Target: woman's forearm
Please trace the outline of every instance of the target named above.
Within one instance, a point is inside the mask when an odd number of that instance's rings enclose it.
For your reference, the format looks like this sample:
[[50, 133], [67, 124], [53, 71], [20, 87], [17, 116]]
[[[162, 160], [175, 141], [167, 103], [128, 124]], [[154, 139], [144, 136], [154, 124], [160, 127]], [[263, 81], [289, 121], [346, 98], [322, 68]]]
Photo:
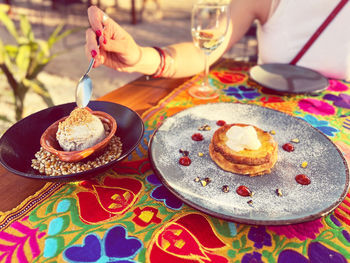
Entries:
[[[87, 29], [85, 50], [88, 58], [94, 57], [95, 61], [94, 68], [103, 65], [121, 72], [138, 72], [147, 75], [154, 75], [157, 77], [184, 77], [194, 75], [204, 70], [204, 53], [191, 42], [180, 43], [157, 49], [150, 47], [140, 47], [135, 41], [132, 36], [113, 20], [105, 16], [104, 12], [95, 6], [91, 6], [88, 10], [88, 16], [91, 27]], [[209, 56], [208, 63], [210, 65], [220, 58], [226, 50], [237, 42], [242, 37], [249, 28], [254, 19], [258, 19], [263, 25], [269, 11], [269, 2], [272, 0], [231, 0], [230, 9], [230, 17], [229, 27], [224, 42], [214, 51]], [[101, 44], [99, 48], [96, 39], [97, 34]]]
[[[166, 59], [165, 71], [162, 76], [175, 78], [191, 76], [204, 71], [204, 53], [191, 42], [184, 42], [182, 43], [178, 43], [164, 48], [166, 56], [171, 56]], [[147, 75], [152, 75], [156, 72], [158, 68], [161, 63], [160, 55], [156, 49], [149, 47], [142, 47], [142, 57], [139, 63], [135, 66], [135, 70], [140, 73]], [[224, 47], [219, 48], [210, 55], [208, 61], [210, 65], [216, 61], [224, 52]]]
[[[266, 13], [268, 13], [269, 1], [271, 0], [235, 0], [231, 2], [230, 13], [231, 17], [227, 34], [223, 43], [214, 51], [210, 55], [208, 61], [209, 65], [211, 65], [221, 57], [225, 52], [242, 38], [256, 18], [262, 23], [266, 20]], [[172, 60], [165, 61], [167, 62], [171, 61], [170, 67], [161, 77], [185, 77], [194, 75], [204, 71], [204, 56], [203, 51], [196, 47], [193, 42], [184, 42], [175, 44], [165, 47], [167, 55], [172, 57]], [[154, 48], [148, 47], [144, 47], [142, 50], [142, 58], [138, 64], [133, 68], [139, 72], [148, 75], [154, 74], [157, 70], [161, 62], [160, 54]]]

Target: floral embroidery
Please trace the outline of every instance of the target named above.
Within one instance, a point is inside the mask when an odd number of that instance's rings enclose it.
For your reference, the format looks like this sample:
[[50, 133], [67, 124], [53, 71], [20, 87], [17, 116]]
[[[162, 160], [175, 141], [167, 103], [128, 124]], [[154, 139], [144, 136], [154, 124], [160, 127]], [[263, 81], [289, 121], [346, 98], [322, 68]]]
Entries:
[[181, 209], [183, 205], [183, 202], [172, 194], [158, 179], [155, 174], [152, 174], [147, 177], [147, 181], [152, 184], [157, 186], [155, 188], [151, 193], [151, 197], [156, 200], [159, 201], [163, 202], [166, 206], [172, 209], [177, 210]]
[[[5, 262], [12, 262], [16, 261], [21, 262], [31, 262], [40, 255], [39, 239], [41, 239], [46, 233], [42, 232], [37, 228], [34, 229], [27, 226], [24, 222], [28, 220], [28, 216], [22, 219], [22, 222], [14, 222], [10, 225], [9, 230], [14, 232], [10, 232], [0, 231], [0, 261]], [[24, 252], [27, 251], [27, 253]]]
[[303, 119], [309, 123], [313, 126], [321, 131], [325, 134], [329, 136], [334, 136], [334, 132], [335, 133], [339, 132], [339, 130], [330, 126], [328, 121], [320, 120], [311, 115], [305, 115], [305, 117]]
[[79, 215], [82, 221], [88, 224], [96, 223], [122, 215], [128, 210], [137, 199], [140, 193], [142, 186], [141, 182], [133, 178], [118, 178], [106, 177], [103, 182], [103, 184], [95, 183], [92, 181], [85, 181], [80, 184], [89, 191], [80, 191], [76, 194], [79, 202]]
[[347, 193], [346, 197], [345, 198], [341, 204], [334, 210], [334, 214], [338, 217], [336, 219], [340, 218], [339, 219], [343, 222], [348, 225], [350, 225], [349, 213], [350, 205], [350, 193]]
[[[350, 211], [350, 192], [345, 198], [329, 215], [323, 217], [320, 221], [305, 223], [288, 228], [237, 224], [206, 215], [187, 206], [166, 189], [152, 172], [147, 150], [150, 137], [163, 120], [184, 109], [207, 102], [192, 99], [187, 92], [188, 87], [186, 83], [166, 98], [157, 106], [144, 115], [145, 134], [138, 147], [120, 163], [94, 179], [66, 184], [53, 192], [40, 192], [40, 199], [31, 199], [27, 211], [21, 209], [21, 216], [30, 215], [23, 220], [19, 218], [13, 223], [11, 211], [3, 220], [9, 221], [0, 233], [0, 262], [43, 262], [111, 262], [120, 263], [143, 262], [161, 263], [177, 262], [186, 263], [201, 262], [205, 263], [238, 262], [248, 263], [253, 262], [305, 263], [310, 262], [345, 262], [350, 259]], [[350, 117], [349, 113], [350, 82], [335, 80], [331, 80], [327, 90], [317, 94], [284, 95], [264, 88], [252, 80], [235, 64], [232, 68], [227, 67], [211, 72], [210, 81], [221, 90], [226, 89], [217, 101], [234, 102], [241, 100], [277, 110], [303, 119], [328, 136], [342, 153], [346, 160], [350, 164]], [[245, 66], [244, 71], [250, 70]]]
[[261, 94], [254, 89], [252, 88], [248, 88], [242, 85], [235, 87], [231, 86], [226, 89], [222, 90], [225, 92], [227, 96], [233, 96], [240, 100], [245, 99], [255, 99], [255, 98], [260, 96]]
[[331, 221], [337, 226], [340, 227], [341, 225], [341, 224], [337, 218], [332, 214], [330, 216]]
[[349, 88], [345, 85], [342, 83], [336, 80], [331, 79], [330, 81], [329, 79], [329, 85], [327, 89], [328, 91], [341, 92], [347, 91]]
[[248, 253], [244, 255], [241, 261], [243, 263], [253, 263], [251, 262], [258, 263], [263, 263], [262, 259], [261, 258], [261, 254], [257, 252], [252, 252], [254, 253]]
[[335, 110], [334, 107], [326, 102], [320, 100], [314, 99], [308, 98], [310, 99], [304, 99], [300, 100], [298, 104], [300, 109], [301, 109], [304, 111], [314, 114], [323, 116], [327, 115], [331, 115], [335, 114]]
[[333, 101], [333, 104], [338, 107], [350, 109], [350, 96], [347, 94], [339, 94], [339, 96], [338, 96], [331, 94], [327, 94], [323, 97], [326, 101], [327, 100]]
[[[145, 130], [144, 133], [143, 137], [140, 141], [139, 145], [135, 149], [132, 154], [129, 155], [128, 158], [129, 161], [136, 158], [135, 157], [135, 155], [139, 158], [143, 158], [147, 157], [148, 143], [148, 142], [150, 138], [153, 133], [153, 130]], [[133, 156], [134, 158], [132, 158]]]
[[281, 96], [282, 93], [279, 91], [278, 91], [271, 89], [263, 87], [261, 87], [261, 92], [264, 94], [277, 96]]
[[268, 226], [268, 229], [272, 231], [278, 235], [283, 235], [287, 237], [288, 238], [293, 238], [295, 237], [302, 241], [308, 239], [315, 239], [317, 234], [321, 231], [319, 230], [324, 226], [321, 222], [321, 218], [316, 220], [300, 224], [296, 224], [283, 226]]
[[196, 213], [192, 213], [181, 217], [174, 221], [168, 223], [161, 228], [154, 236], [148, 250], [147, 262], [157, 263], [170, 262], [179, 262], [183, 263], [198, 262], [206, 262], [225, 263], [229, 261], [217, 251], [226, 246], [218, 237], [213, 230], [213, 228], [204, 216]]
[[309, 260], [305, 257], [297, 252], [297, 251], [289, 249], [288, 249], [281, 252], [278, 258], [278, 262], [281, 263], [291, 263], [295, 262], [302, 263], [309, 263]]
[[339, 149], [340, 149], [348, 163], [350, 163], [350, 145], [348, 145], [341, 141], [336, 141], [335, 143]]
[[279, 103], [284, 102], [284, 99], [280, 97], [275, 96], [272, 96], [268, 97], [264, 97], [259, 100], [265, 104], [272, 103]]
[[346, 242], [349, 242], [350, 244], [350, 235], [348, 231], [344, 230], [342, 230], [343, 237], [348, 241]]
[[242, 73], [229, 71], [224, 71], [226, 72], [214, 72], [213, 75], [217, 77], [221, 82], [225, 84], [229, 84], [238, 83], [244, 81], [247, 77], [246, 75]]
[[134, 210], [135, 216], [132, 220], [134, 222], [139, 225], [143, 227], [145, 227], [152, 223], [159, 224], [161, 221], [161, 219], [157, 217], [158, 210], [156, 208], [150, 207], [146, 207], [142, 209], [139, 208], [141, 207], [138, 207]]
[[337, 252], [330, 249], [326, 247], [322, 244], [318, 242], [311, 242], [308, 247], [308, 252], [307, 250], [309, 260], [302, 255], [295, 251], [290, 249], [282, 251], [279, 256], [278, 261], [278, 262], [285, 263], [295, 262], [302, 263], [312, 262], [323, 263], [335, 262], [340, 263], [346, 263], [347, 261], [345, 257]]
[[345, 132], [346, 130], [349, 134], [350, 128], [350, 116], [341, 115], [343, 116], [339, 116], [342, 118], [343, 122], [343, 123], [342, 127], [346, 129]]
[[143, 158], [145, 159], [141, 159], [134, 161], [124, 161], [119, 164], [112, 169], [117, 172], [119, 174], [139, 174], [139, 175], [143, 174], [147, 171], [151, 169], [151, 166], [148, 158]]
[[[338, 238], [342, 243], [346, 244], [350, 244], [350, 233], [346, 230], [343, 228], [341, 223], [338, 219], [334, 214], [332, 214], [325, 218], [325, 220], [330, 227], [339, 231], [340, 232], [334, 232], [337, 233]], [[337, 209], [342, 209], [342, 207], [338, 207]], [[345, 203], [349, 202], [346, 200], [344, 200]], [[334, 213], [337, 214], [337, 212]]]
[[85, 237], [83, 241], [83, 245], [75, 245], [68, 248], [64, 251], [64, 257], [67, 261], [72, 262], [121, 262], [128, 263], [135, 262], [133, 259], [139, 252], [143, 246], [141, 241], [137, 238], [133, 237], [129, 237], [124, 227], [120, 226], [116, 226], [109, 229], [101, 241], [98, 236], [94, 234], [90, 234]]
[[251, 227], [248, 233], [248, 238], [254, 242], [254, 247], [261, 249], [263, 246], [270, 246], [272, 245], [271, 241], [271, 237], [266, 231], [266, 230], [265, 226], [259, 226], [257, 227]]
[[328, 248], [319, 242], [313, 242], [309, 244], [308, 249], [308, 255], [310, 262], [314, 262], [323, 263], [333, 262], [346, 263], [347, 261], [345, 257], [339, 253], [335, 251]]

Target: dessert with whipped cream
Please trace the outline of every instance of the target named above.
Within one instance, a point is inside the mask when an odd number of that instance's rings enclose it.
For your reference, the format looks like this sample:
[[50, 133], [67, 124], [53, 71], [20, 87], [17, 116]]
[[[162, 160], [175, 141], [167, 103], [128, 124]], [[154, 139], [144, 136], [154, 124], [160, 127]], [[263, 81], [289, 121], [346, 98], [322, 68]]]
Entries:
[[269, 133], [262, 130], [256, 126], [244, 124], [237, 123], [233, 124], [226, 124], [215, 131], [209, 146], [209, 152], [212, 159], [218, 166], [227, 171], [239, 174], [244, 174], [253, 176], [270, 173], [277, 160], [277, 144]]
[[56, 135], [57, 140], [59, 144], [64, 151], [78, 151], [86, 149], [91, 147], [102, 141], [106, 136], [105, 128], [101, 120], [96, 116], [91, 113], [92, 112], [85, 108], [75, 108], [71, 113], [65, 120], [59, 123], [58, 129]]

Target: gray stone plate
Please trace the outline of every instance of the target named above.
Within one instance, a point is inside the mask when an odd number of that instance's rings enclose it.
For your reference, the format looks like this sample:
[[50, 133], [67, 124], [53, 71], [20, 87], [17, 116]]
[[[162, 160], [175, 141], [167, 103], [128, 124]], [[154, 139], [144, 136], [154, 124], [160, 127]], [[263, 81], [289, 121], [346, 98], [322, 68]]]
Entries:
[[[328, 137], [305, 121], [278, 111], [255, 105], [232, 103], [216, 103], [192, 107], [166, 119], [153, 135], [149, 145], [149, 154], [154, 170], [165, 186], [176, 196], [192, 207], [211, 215], [228, 220], [249, 224], [266, 225], [278, 225], [298, 223], [313, 220], [327, 214], [336, 208], [346, 196], [349, 186], [349, 173], [346, 162], [341, 153]], [[266, 131], [275, 130], [274, 138], [278, 144], [278, 159], [270, 174], [252, 177], [230, 173], [219, 168], [209, 157], [208, 147], [214, 132], [217, 128], [216, 120], [223, 120], [227, 123], [244, 123], [254, 125]], [[190, 166], [183, 166], [178, 163], [179, 159], [182, 155], [178, 149], [188, 150], [192, 162]], [[245, 185], [255, 194], [251, 197], [241, 197], [236, 192], [236, 188], [240, 185]], [[287, 152], [282, 149], [282, 145], [296, 138], [300, 139], [300, 143], [295, 143], [295, 152]], [[312, 180], [310, 185], [301, 185], [296, 182], [294, 177], [299, 174], [305, 174]], [[212, 180], [207, 186], [203, 187], [200, 182], [194, 182], [196, 177], [203, 178], [208, 177]], [[199, 132], [204, 136], [204, 141], [196, 142], [191, 139], [192, 134]], [[206, 124], [211, 126], [211, 131], [198, 131], [198, 127]], [[222, 185], [228, 185], [230, 190], [227, 194], [222, 191]], [[276, 188], [282, 190], [282, 196], [278, 196], [275, 192]], [[309, 163], [305, 169], [300, 166], [305, 161]], [[202, 157], [197, 156], [199, 152], [205, 153]], [[252, 200], [252, 204], [248, 204], [248, 200]]]
[[264, 64], [255, 66], [251, 68], [250, 73], [250, 77], [258, 83], [267, 88], [278, 92], [285, 93], [292, 93], [296, 94], [307, 93], [316, 93], [326, 89], [329, 85], [328, 79], [321, 74], [317, 72], [310, 69], [298, 66], [286, 64], [274, 63], [269, 64]]

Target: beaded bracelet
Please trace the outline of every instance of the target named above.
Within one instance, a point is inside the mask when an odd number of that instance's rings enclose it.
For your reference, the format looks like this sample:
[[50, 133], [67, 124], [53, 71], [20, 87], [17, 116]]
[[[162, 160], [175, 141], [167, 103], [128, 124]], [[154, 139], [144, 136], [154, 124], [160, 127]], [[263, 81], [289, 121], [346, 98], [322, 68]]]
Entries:
[[160, 63], [158, 67], [156, 72], [151, 76], [154, 78], [160, 78], [162, 75], [164, 71], [166, 63], [165, 57], [165, 53], [164, 52], [161, 48], [157, 47], [152, 47], [156, 50], [157, 50], [160, 56]]

